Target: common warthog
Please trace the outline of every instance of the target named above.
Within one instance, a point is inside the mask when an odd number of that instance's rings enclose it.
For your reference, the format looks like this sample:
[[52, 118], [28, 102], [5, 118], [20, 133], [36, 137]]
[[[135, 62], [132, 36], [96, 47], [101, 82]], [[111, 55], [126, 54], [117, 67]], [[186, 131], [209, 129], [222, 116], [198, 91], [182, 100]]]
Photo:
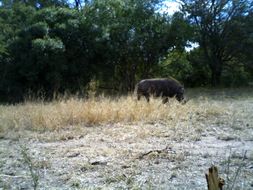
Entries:
[[143, 96], [144, 96], [148, 102], [151, 95], [152, 95], [155, 97], [162, 97], [164, 103], [168, 102], [168, 98], [171, 97], [175, 97], [180, 103], [183, 99], [184, 101], [184, 87], [176, 80], [172, 78], [161, 78], [163, 79], [157, 78], [153, 78], [155, 79], [145, 79], [140, 81], [136, 86], [136, 91], [138, 99], [139, 101], [142, 95]]

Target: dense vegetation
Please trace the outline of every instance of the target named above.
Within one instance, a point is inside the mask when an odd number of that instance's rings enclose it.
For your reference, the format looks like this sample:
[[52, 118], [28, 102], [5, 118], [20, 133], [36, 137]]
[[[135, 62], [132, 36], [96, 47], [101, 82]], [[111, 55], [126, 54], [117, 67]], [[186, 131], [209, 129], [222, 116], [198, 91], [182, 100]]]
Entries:
[[[143, 78], [172, 76], [183, 82], [187, 86], [244, 86], [252, 83], [253, 75], [253, 3], [247, 0], [182, 0], [181, 10], [172, 16], [160, 11], [163, 0], [77, 0], [73, 1], [63, 0], [0, 0], [0, 101], [20, 101], [29, 93], [35, 94], [40, 93], [50, 98], [56, 93], [85, 93], [91, 88], [96, 90], [103, 89], [124, 93], [133, 90], [136, 81]], [[186, 47], [194, 43], [200, 45], [191, 51], [186, 51]]]

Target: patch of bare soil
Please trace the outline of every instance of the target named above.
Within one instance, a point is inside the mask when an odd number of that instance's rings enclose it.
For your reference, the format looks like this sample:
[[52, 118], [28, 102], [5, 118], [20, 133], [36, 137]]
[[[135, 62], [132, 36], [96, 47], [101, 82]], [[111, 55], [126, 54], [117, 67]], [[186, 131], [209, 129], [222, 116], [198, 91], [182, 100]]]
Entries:
[[[224, 189], [253, 189], [253, 120], [252, 116], [253, 106], [252, 98], [242, 100], [227, 100], [226, 105], [231, 104], [230, 108], [234, 110], [232, 114], [213, 115], [209, 118], [202, 118], [201, 113], [196, 116], [197, 120], [179, 121], [175, 123], [155, 123], [115, 124], [99, 126], [79, 126], [75, 127], [71, 126], [67, 129], [51, 132], [40, 132], [23, 131], [13, 137], [7, 135], [0, 139], [0, 189], [33, 189], [35, 185], [37, 189], [159, 189], [176, 189], [199, 190], [207, 189], [205, 174], [212, 164], [218, 166], [220, 176], [226, 179]], [[24, 158], [24, 152], [30, 157], [30, 161]]]

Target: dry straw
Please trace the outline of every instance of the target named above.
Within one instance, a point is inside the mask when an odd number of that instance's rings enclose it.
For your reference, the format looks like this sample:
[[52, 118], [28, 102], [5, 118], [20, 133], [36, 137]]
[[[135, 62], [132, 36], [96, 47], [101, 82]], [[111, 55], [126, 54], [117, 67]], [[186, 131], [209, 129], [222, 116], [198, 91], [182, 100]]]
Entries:
[[97, 98], [84, 99], [72, 98], [52, 101], [50, 103], [42, 101], [28, 101], [22, 104], [11, 106], [0, 106], [0, 116], [1, 130], [8, 129], [13, 129], [46, 130], [53, 130], [62, 128], [67, 126], [82, 125], [98, 125], [114, 123], [155, 122], [178, 121], [187, 120], [196, 116], [199, 118], [203, 118], [224, 112], [225, 110], [224, 106], [220, 106], [215, 102], [211, 102], [207, 100], [201, 100], [201, 104], [195, 101], [190, 101], [183, 105], [172, 99], [169, 103], [163, 105], [161, 99], [152, 99], [148, 104], [145, 100], [137, 101], [135, 97], [129, 96], [114, 98], [107, 98], [102, 96]]

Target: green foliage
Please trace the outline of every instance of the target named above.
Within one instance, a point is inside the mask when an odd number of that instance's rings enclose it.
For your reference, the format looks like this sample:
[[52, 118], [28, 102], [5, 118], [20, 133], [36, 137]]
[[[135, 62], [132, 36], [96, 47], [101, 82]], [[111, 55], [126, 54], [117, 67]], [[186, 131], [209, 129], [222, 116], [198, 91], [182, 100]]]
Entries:
[[249, 82], [250, 78], [252, 80], [250, 72], [250, 70], [246, 70], [246, 69], [242, 63], [240, 64], [239, 65], [237, 61], [233, 62], [232, 61], [229, 63], [231, 64], [224, 68], [221, 78], [222, 76], [222, 85], [230, 87], [247, 86]]
[[0, 1], [2, 6], [7, 8], [11, 8], [17, 4], [20, 3], [24, 4], [24, 5], [33, 7], [39, 9], [52, 6], [67, 6], [67, 4], [68, 0], [2, 0]]
[[30, 26], [30, 28], [28, 29], [31, 36], [33, 36], [33, 38], [41, 38], [47, 35], [48, 35], [49, 31], [49, 27], [48, 27], [47, 23], [43, 22], [40, 22], [36, 23]]
[[[53, 97], [53, 93], [63, 93], [67, 92], [74, 93], [87, 90], [91, 81], [94, 88], [101, 88], [112, 89], [122, 93], [133, 90], [137, 81], [144, 78], [172, 76], [183, 82], [187, 86], [197, 86], [221, 84], [228, 86], [234, 86], [238, 84], [245, 85], [252, 80], [253, 72], [252, 53], [253, 41], [252, 10], [247, 1], [235, 1], [231, 4], [225, 0], [223, 5], [220, 1], [209, 1], [205, 2], [197, 0], [193, 1], [183, 0], [184, 4], [181, 12], [177, 12], [171, 17], [158, 11], [163, 0], [98, 0], [69, 2], [65, 0], [29, 0], [23, 1], [3, 0], [0, 5], [0, 101], [21, 101], [28, 91], [33, 93], [42, 92], [49, 98]], [[198, 42], [200, 46], [190, 52], [186, 52], [185, 47], [189, 46], [193, 42]], [[232, 8], [236, 8], [234, 13]]]
[[[89, 30], [89, 25], [85, 23], [82, 15], [75, 10], [64, 8], [57, 9], [53, 7], [39, 10], [34, 13], [31, 20], [27, 18], [26, 25], [17, 27], [20, 28], [13, 34], [13, 38], [8, 40], [7, 52], [12, 56], [9, 59], [10, 65], [6, 65], [7, 62], [3, 63], [1, 68], [6, 75], [4, 76], [1, 89], [4, 95], [19, 100], [28, 92], [33, 92], [44, 91], [45, 97], [52, 97], [54, 93], [58, 92], [62, 93], [66, 91], [75, 92], [79, 90], [89, 82], [94, 71], [92, 67], [91, 61], [95, 55], [87, 53], [93, 45], [93, 35]], [[20, 4], [23, 10], [27, 9], [25, 5]], [[30, 14], [29, 12], [22, 12], [26, 16]], [[17, 14], [14, 10], [13, 17]]]
[[155, 75], [161, 77], [166, 77], [171, 76], [182, 82], [186, 87], [206, 86], [209, 84], [210, 78], [210, 74], [209, 69], [206, 65], [204, 58], [203, 58], [199, 56], [200, 52], [199, 53], [200, 49], [196, 49], [190, 52], [181, 52], [181, 50], [176, 50], [170, 53], [166, 59], [160, 62], [154, 71]]
[[173, 52], [169, 54], [167, 58], [159, 63], [158, 66], [155, 71], [156, 75], [163, 78], [166, 77], [171, 76], [179, 80], [180, 81], [186, 81], [189, 77], [193, 71], [192, 65], [190, 63], [187, 59], [187, 53], [184, 52], [174, 51]]
[[159, 59], [167, 54], [167, 50], [171, 47], [171, 43], [169, 39], [169, 22], [166, 17], [155, 12], [156, 1], [147, 0], [135, 1], [127, 0], [129, 1], [103, 1], [94, 1], [91, 6], [86, 7], [85, 11], [89, 18], [92, 18], [93, 24], [100, 32], [100, 36], [96, 39], [99, 50], [102, 46], [102, 54], [99, 54], [100, 70], [106, 70], [106, 72], [99, 73], [96, 77], [102, 84], [106, 81], [115, 81], [112, 85], [123, 91], [133, 90], [136, 80], [136, 79], [151, 76], [152, 68], [158, 63]]
[[185, 47], [190, 46], [188, 45], [189, 41], [194, 41], [194, 29], [187, 21], [184, 16], [181, 12], [177, 12], [173, 14], [171, 22], [170, 31], [170, 36], [172, 43], [173, 41], [174, 46], [173, 48], [177, 50], [182, 52], [185, 51]]
[[48, 54], [52, 51], [52, 52], [57, 54], [59, 52], [64, 52], [65, 48], [64, 49], [64, 45], [60, 39], [57, 39], [45, 38], [43, 39], [36, 39], [32, 41], [32, 48], [34, 51], [38, 53], [38, 57], [40, 53], [42, 53], [44, 58], [45, 57], [49, 55]]
[[226, 1], [212, 0], [205, 1], [199, 0], [192, 1], [188, 0], [182, 0], [183, 7], [182, 10], [184, 14], [188, 16], [189, 21], [192, 25], [196, 27], [196, 39], [200, 46], [204, 55], [211, 72], [211, 84], [214, 86], [220, 85], [222, 83], [221, 78], [223, 73], [223, 69], [232, 61], [234, 65], [238, 64], [240, 65], [242, 63], [239, 59], [236, 64], [233, 62], [237, 59], [239, 54], [244, 54], [244, 48], [249, 41], [248, 39], [253, 31], [253, 28], [248, 29], [245, 24], [252, 14], [253, 8], [253, 4], [246, 0], [238, 1], [224, 0]]

